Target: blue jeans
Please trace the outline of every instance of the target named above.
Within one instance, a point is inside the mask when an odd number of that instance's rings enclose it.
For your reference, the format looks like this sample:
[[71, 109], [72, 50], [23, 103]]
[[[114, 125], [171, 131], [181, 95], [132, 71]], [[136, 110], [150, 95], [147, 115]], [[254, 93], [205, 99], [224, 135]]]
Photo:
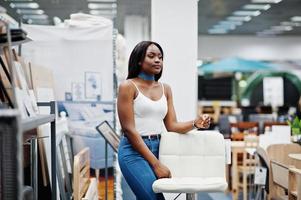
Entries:
[[[135, 150], [134, 150], [132, 146], [126, 137], [122, 137], [121, 141], [119, 145], [118, 155], [118, 159], [119, 163], [122, 173], [128, 184], [136, 196], [137, 200], [163, 200], [165, 199], [162, 193], [154, 193], [152, 189], [152, 185], [155, 180], [157, 180], [156, 176], [152, 168], [146, 160]], [[154, 155], [158, 158], [160, 139], [143, 139], [145, 143]]]

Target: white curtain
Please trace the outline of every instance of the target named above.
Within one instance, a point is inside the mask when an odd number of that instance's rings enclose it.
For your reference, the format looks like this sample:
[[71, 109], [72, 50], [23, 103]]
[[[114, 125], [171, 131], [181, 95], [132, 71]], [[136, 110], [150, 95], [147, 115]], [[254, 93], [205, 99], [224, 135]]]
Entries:
[[[33, 41], [23, 45], [22, 48], [22, 53], [26, 60], [30, 61], [35, 65], [46, 67], [52, 69], [54, 76], [54, 88], [56, 100], [65, 100], [65, 92], [72, 92], [72, 83], [82, 83], [85, 87], [85, 72], [95, 72], [100, 78], [100, 92], [102, 101], [113, 101], [113, 50], [112, 23], [104, 23], [98, 25], [82, 27], [61, 27], [49, 26], [27, 25], [23, 27], [28, 33], [28, 35]], [[85, 96], [85, 100], [94, 100], [86, 96]]]

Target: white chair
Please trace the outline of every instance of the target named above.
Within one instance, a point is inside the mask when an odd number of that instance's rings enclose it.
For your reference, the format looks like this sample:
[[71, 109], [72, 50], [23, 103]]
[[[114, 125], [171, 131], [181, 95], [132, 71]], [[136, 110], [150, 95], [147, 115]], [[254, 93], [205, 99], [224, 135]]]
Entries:
[[153, 187], [154, 192], [159, 193], [186, 193], [186, 199], [196, 199], [196, 192], [222, 192], [226, 190], [227, 186], [225, 171], [225, 144], [223, 136], [219, 132], [213, 131], [192, 131], [186, 134], [182, 134], [171, 132], [164, 133], [161, 138], [159, 156], [159, 160], [171, 170], [172, 178], [162, 178], [154, 182]]

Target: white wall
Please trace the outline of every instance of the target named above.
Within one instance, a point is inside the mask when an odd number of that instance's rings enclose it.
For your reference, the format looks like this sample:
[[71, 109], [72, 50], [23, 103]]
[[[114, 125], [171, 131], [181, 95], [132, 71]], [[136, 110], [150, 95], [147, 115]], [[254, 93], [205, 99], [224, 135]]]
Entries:
[[196, 67], [197, 53], [197, 15], [198, 9], [197, 4], [197, 0], [152, 0], [151, 31], [151, 36], [152, 40], [158, 42], [162, 47], [164, 51], [164, 65], [162, 81], [167, 83], [171, 86], [173, 93], [175, 109], [179, 120], [190, 120], [195, 118], [197, 111], [197, 71]]
[[198, 59], [209, 58], [220, 58], [231, 57], [236, 56], [250, 59], [267, 60], [292, 60], [301, 59], [301, 37], [269, 37], [235, 36], [199, 36], [198, 41]]

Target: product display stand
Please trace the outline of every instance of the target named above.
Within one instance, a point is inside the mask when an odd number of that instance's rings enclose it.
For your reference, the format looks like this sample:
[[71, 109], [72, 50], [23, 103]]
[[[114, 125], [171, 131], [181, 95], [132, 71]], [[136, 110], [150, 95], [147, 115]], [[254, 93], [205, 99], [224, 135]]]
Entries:
[[[19, 110], [15, 109], [6, 109], [0, 110], [0, 127], [5, 127], [0, 133], [0, 145], [3, 147], [0, 152], [0, 163], [6, 163], [5, 166], [1, 167], [1, 174], [6, 175], [1, 177], [0, 184], [2, 189], [0, 194], [1, 199], [8, 200], [23, 199], [23, 182], [22, 155], [23, 157], [22, 143], [23, 133], [29, 130], [36, 128], [41, 125], [48, 123], [51, 123], [51, 161], [52, 169], [51, 167], [52, 183], [52, 199], [55, 200], [56, 198], [56, 163], [55, 156], [56, 152], [55, 143], [55, 102], [46, 103], [51, 106], [51, 114], [47, 115], [40, 115], [33, 118], [28, 119], [24, 120], [21, 119]], [[31, 176], [32, 181], [33, 193], [34, 199], [37, 200], [37, 191], [38, 187], [37, 182], [37, 170], [35, 170]], [[34, 157], [32, 160], [36, 162], [36, 156], [37, 156], [36, 152]], [[36, 164], [36, 163], [32, 163], [33, 168]]]
[[[21, 119], [20, 110], [18, 110], [18, 105], [16, 101], [16, 96], [15, 91], [16, 85], [15, 81], [16, 69], [14, 65], [12, 49], [12, 45], [20, 45], [31, 40], [27, 39], [14, 42], [11, 41], [10, 26], [6, 20], [0, 17], [0, 27], [5, 28], [7, 41], [0, 43], [0, 53], [3, 53], [2, 48], [7, 49], [7, 54], [8, 58], [7, 62], [9, 74], [5, 72], [8, 79], [11, 83], [13, 94], [10, 100], [14, 109], [0, 109], [0, 127], [4, 127], [0, 129], [0, 146], [3, 147], [0, 151], [0, 163], [6, 163], [0, 167], [0, 182], [0, 199], [8, 200], [23, 199], [23, 176], [22, 163], [23, 151], [22, 149], [23, 133], [36, 128], [44, 124], [50, 123], [51, 135], [51, 178], [52, 182], [51, 187], [52, 191], [51, 198], [53, 200], [57, 200], [56, 185], [56, 147], [55, 106], [55, 102], [38, 103], [38, 106], [50, 106], [50, 115], [38, 115]], [[37, 179], [38, 179], [36, 166], [37, 158], [37, 149], [34, 144], [31, 149], [35, 151], [32, 155], [32, 168], [31, 181], [33, 189], [33, 196], [34, 200], [37, 200], [37, 194], [38, 188]], [[11, 142], [8, 142], [9, 138]]]

